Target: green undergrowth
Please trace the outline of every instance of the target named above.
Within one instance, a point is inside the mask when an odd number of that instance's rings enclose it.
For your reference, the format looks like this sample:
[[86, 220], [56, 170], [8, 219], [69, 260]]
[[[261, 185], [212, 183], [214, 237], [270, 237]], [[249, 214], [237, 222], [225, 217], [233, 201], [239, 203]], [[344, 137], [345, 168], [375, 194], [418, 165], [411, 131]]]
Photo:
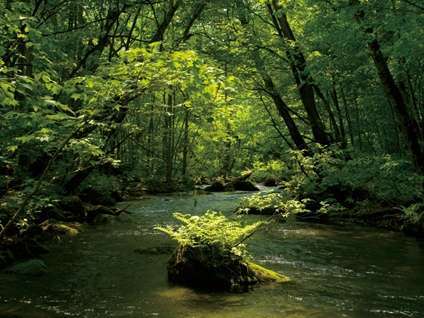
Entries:
[[243, 241], [255, 232], [266, 223], [261, 221], [250, 224], [243, 224], [238, 220], [228, 218], [219, 212], [209, 210], [200, 216], [195, 216], [188, 214], [178, 213], [174, 213], [174, 218], [182, 224], [178, 226], [171, 225], [165, 226], [157, 226], [154, 228], [166, 234], [180, 245], [185, 246], [210, 245], [217, 246], [225, 251], [230, 251], [235, 254], [243, 257], [247, 256], [247, 249]]
[[247, 291], [256, 284], [269, 282], [282, 283], [289, 281], [287, 277], [264, 267], [253, 262], [247, 251], [246, 241], [263, 226], [268, 222], [258, 222], [247, 224], [241, 223], [239, 219], [229, 219], [221, 213], [213, 211], [206, 211], [203, 215], [197, 216], [175, 212], [174, 217], [182, 224], [178, 225], [157, 226], [156, 230], [163, 232], [179, 243], [168, 263], [168, 278], [172, 282], [195, 287], [241, 292]]
[[236, 211], [237, 213], [244, 214], [277, 214], [283, 217], [288, 217], [288, 215], [306, 211], [305, 207], [305, 203], [299, 200], [294, 199], [290, 199], [290, 198], [281, 193], [274, 193], [264, 194], [258, 193], [251, 196], [245, 198], [241, 201], [239, 206]]
[[325, 150], [321, 148], [311, 157], [302, 152], [292, 150], [290, 158], [292, 167], [290, 178], [283, 183], [284, 191], [295, 197], [308, 196], [329, 191], [334, 191], [337, 187], [340, 192], [346, 191], [356, 192], [356, 195], [385, 202], [408, 203], [423, 197], [424, 176], [416, 173], [414, 168], [408, 160], [388, 155], [373, 156], [369, 155], [353, 157], [347, 152], [334, 149]]
[[379, 224], [379, 218], [383, 219], [388, 213], [393, 220], [390, 227], [400, 229], [411, 226], [419, 229], [423, 228], [424, 220], [424, 176], [417, 173], [415, 169], [407, 159], [386, 155], [363, 155], [354, 157], [347, 151], [317, 147], [312, 155], [299, 151], [290, 151], [287, 155], [285, 163], [286, 167], [286, 175], [281, 178], [281, 184], [279, 192], [263, 194], [259, 193], [248, 197], [242, 200], [237, 210], [238, 213], [271, 215], [278, 214], [286, 217], [290, 214], [294, 215], [305, 212], [310, 212], [351, 219], [360, 218], [366, 223], [366, 218], [372, 218], [371, 224]]

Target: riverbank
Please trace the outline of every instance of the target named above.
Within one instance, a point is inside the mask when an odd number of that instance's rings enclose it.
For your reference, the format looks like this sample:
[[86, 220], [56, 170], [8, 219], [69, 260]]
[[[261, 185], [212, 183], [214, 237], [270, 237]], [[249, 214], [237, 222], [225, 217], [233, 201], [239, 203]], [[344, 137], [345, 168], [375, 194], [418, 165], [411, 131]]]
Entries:
[[380, 202], [374, 198], [374, 200], [366, 196], [352, 200], [350, 196], [340, 196], [327, 193], [323, 194], [305, 195], [301, 198], [294, 197], [280, 188], [274, 190], [269, 193], [260, 193], [249, 196], [242, 200], [240, 204], [234, 212], [238, 214], [247, 214], [262, 215], [268, 217], [273, 216], [282, 220], [292, 217], [299, 221], [313, 223], [342, 225], [348, 227], [353, 224], [357, 224], [394, 231], [403, 232], [404, 234], [416, 237], [424, 237], [424, 213], [420, 210], [422, 206], [420, 202], [413, 203], [403, 206], [402, 203], [396, 204], [392, 202]]
[[387, 206], [387, 207], [377, 204], [375, 205], [366, 207], [359, 206], [349, 211], [344, 211], [325, 213], [317, 211], [303, 212], [296, 216], [297, 220], [304, 222], [309, 222], [325, 224], [330, 224], [346, 226], [347, 227], [354, 224], [404, 233], [406, 235], [419, 238], [424, 238], [424, 222], [420, 220], [412, 221], [406, 217], [404, 213], [399, 207]]
[[[0, 268], [6, 268], [17, 262], [23, 262], [29, 259], [38, 258], [49, 251], [43, 246], [53, 240], [61, 240], [67, 237], [74, 237], [88, 225], [97, 225], [107, 223], [109, 217], [115, 217], [127, 212], [125, 206], [116, 207], [90, 203], [82, 201], [78, 196], [67, 196], [57, 200], [55, 205], [47, 205], [39, 216], [25, 231], [20, 231], [15, 227], [15, 233], [2, 243], [0, 247]], [[318, 195], [313, 199], [308, 198], [304, 207], [308, 209], [296, 213], [296, 220], [303, 222], [342, 225], [348, 228], [355, 224], [401, 232], [414, 237], [424, 237], [424, 222], [420, 220], [413, 222], [405, 216], [404, 211], [397, 206], [381, 204], [367, 200], [359, 200], [355, 206], [349, 201], [349, 208], [332, 209], [328, 204], [324, 210], [322, 202], [329, 199], [334, 199], [334, 195], [330, 196], [324, 197], [321, 203], [317, 201]], [[186, 197], [195, 193], [194, 197], [214, 193], [210, 191], [204, 191], [204, 186], [190, 192], [180, 192], [173, 195]], [[259, 214], [272, 214], [276, 212], [274, 201], [272, 208], [260, 208], [251, 206], [248, 213]], [[138, 189], [130, 192], [134, 198], [144, 193], [144, 198], [155, 198], [155, 195]], [[254, 187], [261, 190], [260, 198], [263, 193], [273, 192], [278, 188], [259, 185]], [[97, 194], [93, 202], [106, 202]], [[160, 193], [158, 197], [166, 197], [170, 194]], [[278, 213], [284, 213], [284, 208], [279, 207]], [[239, 195], [240, 192], [225, 192], [231, 194]], [[259, 201], [254, 201], [257, 205], [264, 204]], [[247, 197], [247, 191], [242, 195]]]
[[[125, 207], [121, 208], [114, 207], [116, 199], [107, 198], [107, 200], [100, 200], [100, 196], [91, 196], [92, 200], [83, 201], [78, 195], [70, 195], [57, 197], [49, 200], [49, 203], [41, 204], [38, 209], [31, 217], [27, 217], [19, 222], [11, 223], [6, 230], [0, 242], [0, 269], [5, 268], [15, 263], [37, 258], [49, 251], [44, 245], [50, 241], [61, 240], [66, 237], [73, 237], [79, 234], [84, 225], [93, 225], [104, 224], [108, 222], [108, 218], [115, 217], [127, 212]], [[7, 197], [2, 199], [7, 202]]]
[[[267, 230], [258, 232], [249, 241], [249, 251], [255, 262], [290, 277], [292, 284], [262, 286], [242, 295], [199, 291], [169, 284], [167, 280], [167, 263], [175, 245], [164, 235], [152, 229], [156, 224], [173, 225], [172, 211], [184, 211], [193, 215], [200, 215], [208, 209], [222, 210], [228, 217], [246, 194], [230, 192], [205, 195], [194, 195], [187, 193], [172, 195], [150, 196], [145, 199], [122, 203], [117, 206], [128, 206], [129, 214], [123, 214], [118, 218], [111, 218], [109, 223], [83, 230], [77, 237], [48, 245], [51, 252], [42, 257], [49, 270], [41, 277], [19, 277], [14, 274], [0, 273], [0, 313], [24, 317], [36, 317], [51, 318], [83, 315], [88, 318], [121, 316], [128, 317], [144, 317], [155, 316], [173, 318], [187, 317], [220, 318], [236, 318], [251, 317], [268, 318], [304, 316], [322, 318], [386, 318], [388, 312], [397, 317], [402, 317], [402, 312], [407, 312], [413, 318], [421, 318], [424, 314], [422, 307], [424, 279], [421, 269], [424, 262], [423, 246], [416, 240], [394, 232], [353, 225], [349, 227], [295, 222], [275, 223]], [[255, 220], [256, 216], [246, 217]]]

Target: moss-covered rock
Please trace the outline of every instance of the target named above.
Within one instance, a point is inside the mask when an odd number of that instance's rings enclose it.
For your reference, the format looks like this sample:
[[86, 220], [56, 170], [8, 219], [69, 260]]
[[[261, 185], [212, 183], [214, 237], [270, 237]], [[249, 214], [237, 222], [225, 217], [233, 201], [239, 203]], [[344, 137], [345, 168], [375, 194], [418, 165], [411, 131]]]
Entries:
[[56, 237], [60, 236], [73, 237], [79, 234], [80, 230], [80, 225], [76, 223], [64, 223], [60, 222], [54, 223], [47, 221], [41, 224], [41, 226], [44, 233], [44, 234], [50, 237]]
[[277, 179], [272, 177], [268, 177], [270, 178], [265, 179], [263, 183], [264, 186], [269, 187], [273, 187], [278, 186], [279, 183]]
[[236, 180], [238, 181], [231, 182], [228, 186], [228, 187], [232, 187], [234, 190], [239, 191], [259, 191], [259, 187], [258, 189], [252, 182], [244, 180]]
[[214, 192], [221, 192], [228, 191], [228, 189], [225, 185], [224, 182], [220, 181], [215, 181], [210, 185], [205, 188], [205, 191]]
[[171, 282], [188, 286], [193, 287], [234, 292], [243, 292], [247, 291], [257, 284], [263, 282], [275, 282], [280, 283], [288, 281], [286, 277], [256, 264], [246, 261], [240, 256], [214, 245], [198, 245], [196, 246], [179, 246], [171, 257], [168, 264], [168, 277]]
[[255, 273], [255, 275], [259, 282], [263, 282], [263, 283], [267, 282], [284, 283], [291, 281], [288, 277], [274, 271], [266, 268], [260, 265], [250, 261], [247, 264], [251, 270]]

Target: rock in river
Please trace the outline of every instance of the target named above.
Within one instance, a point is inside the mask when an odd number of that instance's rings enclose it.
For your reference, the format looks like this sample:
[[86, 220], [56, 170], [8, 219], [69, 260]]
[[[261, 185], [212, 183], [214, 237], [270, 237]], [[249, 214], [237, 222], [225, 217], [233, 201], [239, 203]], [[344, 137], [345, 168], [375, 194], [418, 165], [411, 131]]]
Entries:
[[285, 276], [264, 268], [259, 265], [246, 261], [240, 256], [213, 245], [197, 245], [195, 246], [179, 246], [170, 259], [168, 265], [168, 277], [171, 282], [192, 287], [235, 292], [245, 292], [258, 283], [271, 281], [281, 283], [289, 280]]

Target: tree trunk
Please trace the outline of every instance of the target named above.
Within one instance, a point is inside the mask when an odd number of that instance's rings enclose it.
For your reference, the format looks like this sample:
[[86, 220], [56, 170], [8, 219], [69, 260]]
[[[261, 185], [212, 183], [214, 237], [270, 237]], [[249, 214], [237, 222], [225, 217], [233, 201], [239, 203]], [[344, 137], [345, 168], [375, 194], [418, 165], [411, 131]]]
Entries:
[[355, 145], [354, 136], [353, 127], [351, 119], [351, 116], [348, 109], [346, 96], [344, 92], [343, 87], [340, 88], [343, 103], [343, 107], [347, 124], [349, 136], [350, 137], [351, 145], [353, 146]]
[[276, 90], [272, 78], [267, 74], [262, 74], [262, 76], [265, 86], [267, 92], [273, 100], [279, 114], [283, 119], [287, 127], [292, 140], [296, 146], [300, 150], [307, 150], [308, 147], [296, 124], [291, 116], [287, 105]]
[[187, 173], [188, 161], [189, 141], [189, 128], [190, 130], [189, 120], [190, 114], [188, 109], [184, 109], [184, 125], [183, 146], [183, 151], [182, 156], [183, 154], [182, 163], [182, 171], [181, 171], [183, 178], [184, 181], [187, 181], [188, 177]]
[[[315, 141], [326, 146], [331, 143], [326, 132], [316, 104], [312, 78], [308, 75], [306, 59], [298, 46], [297, 46], [295, 37], [287, 18], [286, 14], [282, 10], [282, 6], [277, 1], [273, 1], [273, 7], [268, 3], [268, 10], [273, 20], [274, 26], [283, 42], [284, 45], [291, 64], [291, 69], [296, 82], [299, 94], [303, 105], [307, 114]], [[278, 13], [278, 17], [274, 14]]]
[[340, 140], [342, 144], [342, 147], [345, 148], [347, 143], [346, 136], [345, 126], [344, 124], [343, 117], [338, 97], [336, 84], [333, 80], [333, 85], [331, 93], [332, 98], [337, 114], [339, 123], [340, 135], [341, 139]]
[[[368, 43], [368, 49], [372, 58], [385, 94], [389, 103], [392, 103], [395, 108], [398, 117], [400, 121], [403, 134], [407, 142], [414, 164], [419, 171], [424, 171], [424, 153], [420, 144], [420, 133], [418, 124], [409, 112], [407, 104], [401, 91], [392, 74], [388, 65], [387, 60], [382, 51], [378, 40], [375, 38]], [[354, 17], [359, 24], [365, 19], [365, 11], [359, 7], [358, 9]], [[360, 4], [359, 0], [351, 0], [350, 5], [355, 6], [359, 6]], [[364, 32], [368, 34], [372, 34], [374, 30], [367, 28]]]
[[408, 143], [409, 148], [412, 155], [415, 166], [421, 171], [424, 171], [424, 154], [421, 147], [419, 138], [420, 134], [417, 123], [414, 118], [410, 115], [405, 101], [399, 88], [395, 81], [393, 76], [388, 66], [387, 61], [382, 52], [378, 41], [375, 39], [368, 44], [369, 51], [374, 62], [379, 77], [385, 93], [389, 101], [392, 102], [395, 108], [401, 122], [403, 132]]

